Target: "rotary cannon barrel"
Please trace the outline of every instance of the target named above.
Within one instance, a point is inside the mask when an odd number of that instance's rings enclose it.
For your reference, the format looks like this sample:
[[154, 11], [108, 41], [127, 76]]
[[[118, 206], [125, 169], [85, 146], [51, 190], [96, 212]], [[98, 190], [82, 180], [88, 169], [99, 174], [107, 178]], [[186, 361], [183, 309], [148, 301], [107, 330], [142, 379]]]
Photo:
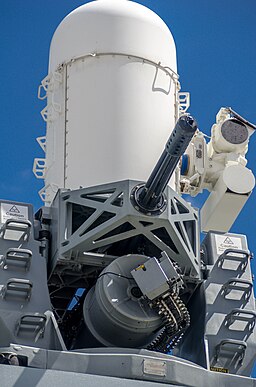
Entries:
[[146, 213], [150, 215], [161, 213], [165, 207], [165, 201], [163, 193], [178, 163], [180, 158], [184, 153], [192, 138], [197, 128], [196, 121], [189, 115], [183, 115], [178, 120], [167, 142], [164, 150], [146, 183], [135, 187], [132, 191], [131, 196], [132, 203], [134, 204], [135, 208], [142, 212]]

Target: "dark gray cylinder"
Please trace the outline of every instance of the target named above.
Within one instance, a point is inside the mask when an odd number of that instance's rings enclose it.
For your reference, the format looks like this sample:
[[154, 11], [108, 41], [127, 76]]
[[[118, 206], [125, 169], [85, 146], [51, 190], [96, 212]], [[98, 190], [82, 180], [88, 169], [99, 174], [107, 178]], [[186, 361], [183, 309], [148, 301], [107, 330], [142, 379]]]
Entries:
[[183, 115], [178, 120], [167, 142], [163, 152], [146, 183], [136, 187], [132, 194], [131, 199], [136, 208], [136, 205], [140, 211], [150, 214], [157, 212], [164, 207], [163, 193], [178, 163], [180, 158], [186, 150], [197, 128], [196, 121], [189, 115]]
[[147, 302], [143, 299], [135, 281], [131, 275], [131, 270], [139, 265], [144, 263], [149, 258], [139, 255], [128, 255], [116, 259], [104, 270], [97, 281], [96, 286], [90, 290], [85, 299], [83, 312], [85, 323], [90, 332], [101, 345], [108, 346], [135, 348], [143, 347], [152, 342], [161, 326], [162, 322], [157, 313], [148, 306]]

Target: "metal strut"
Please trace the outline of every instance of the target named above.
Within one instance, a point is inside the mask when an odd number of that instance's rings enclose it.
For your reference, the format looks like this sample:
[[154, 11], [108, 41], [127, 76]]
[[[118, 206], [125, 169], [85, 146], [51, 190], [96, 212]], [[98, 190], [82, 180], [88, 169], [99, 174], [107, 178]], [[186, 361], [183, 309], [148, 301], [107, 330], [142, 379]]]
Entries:
[[188, 311], [185, 305], [180, 298], [176, 293], [168, 293], [155, 300], [152, 306], [157, 312], [162, 319], [164, 324], [164, 327], [162, 331], [157, 337], [147, 348], [150, 350], [167, 353], [177, 345], [180, 341], [186, 330], [190, 324], [190, 316]]

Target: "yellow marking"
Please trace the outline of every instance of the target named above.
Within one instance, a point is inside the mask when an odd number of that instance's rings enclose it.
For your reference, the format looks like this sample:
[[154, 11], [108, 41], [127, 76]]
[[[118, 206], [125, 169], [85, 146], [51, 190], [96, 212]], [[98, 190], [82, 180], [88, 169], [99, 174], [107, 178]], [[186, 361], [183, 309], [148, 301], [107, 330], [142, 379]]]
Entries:
[[136, 270], [144, 269], [146, 267], [143, 265], [141, 265], [134, 270], [138, 271]]
[[212, 371], [223, 373], [229, 373], [229, 370], [225, 368], [211, 366], [210, 369]]

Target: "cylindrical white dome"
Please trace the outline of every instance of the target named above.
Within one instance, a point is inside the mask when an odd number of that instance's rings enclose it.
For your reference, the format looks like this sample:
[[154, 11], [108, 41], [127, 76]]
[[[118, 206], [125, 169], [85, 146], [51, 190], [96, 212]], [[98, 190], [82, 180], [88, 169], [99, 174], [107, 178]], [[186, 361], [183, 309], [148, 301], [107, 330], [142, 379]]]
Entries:
[[47, 102], [46, 169], [45, 175], [46, 201], [50, 204], [58, 188], [74, 189], [127, 179], [145, 181], [157, 160], [174, 125], [177, 112], [177, 95], [176, 54], [175, 46], [171, 33], [165, 24], [155, 13], [143, 6], [131, 1], [99, 0], [84, 5], [71, 12], [60, 24], [53, 37], [50, 51], [49, 74]]
[[71, 58], [90, 53], [113, 52], [136, 55], [149, 59], [157, 63], [161, 62], [164, 66], [168, 66], [176, 72], [176, 51], [173, 38], [168, 28], [161, 18], [152, 11], [145, 7], [132, 1], [125, 0], [96, 0], [88, 3], [72, 11], [61, 23], [55, 31], [51, 44], [50, 53], [49, 72], [54, 71], [60, 64], [71, 59]]

